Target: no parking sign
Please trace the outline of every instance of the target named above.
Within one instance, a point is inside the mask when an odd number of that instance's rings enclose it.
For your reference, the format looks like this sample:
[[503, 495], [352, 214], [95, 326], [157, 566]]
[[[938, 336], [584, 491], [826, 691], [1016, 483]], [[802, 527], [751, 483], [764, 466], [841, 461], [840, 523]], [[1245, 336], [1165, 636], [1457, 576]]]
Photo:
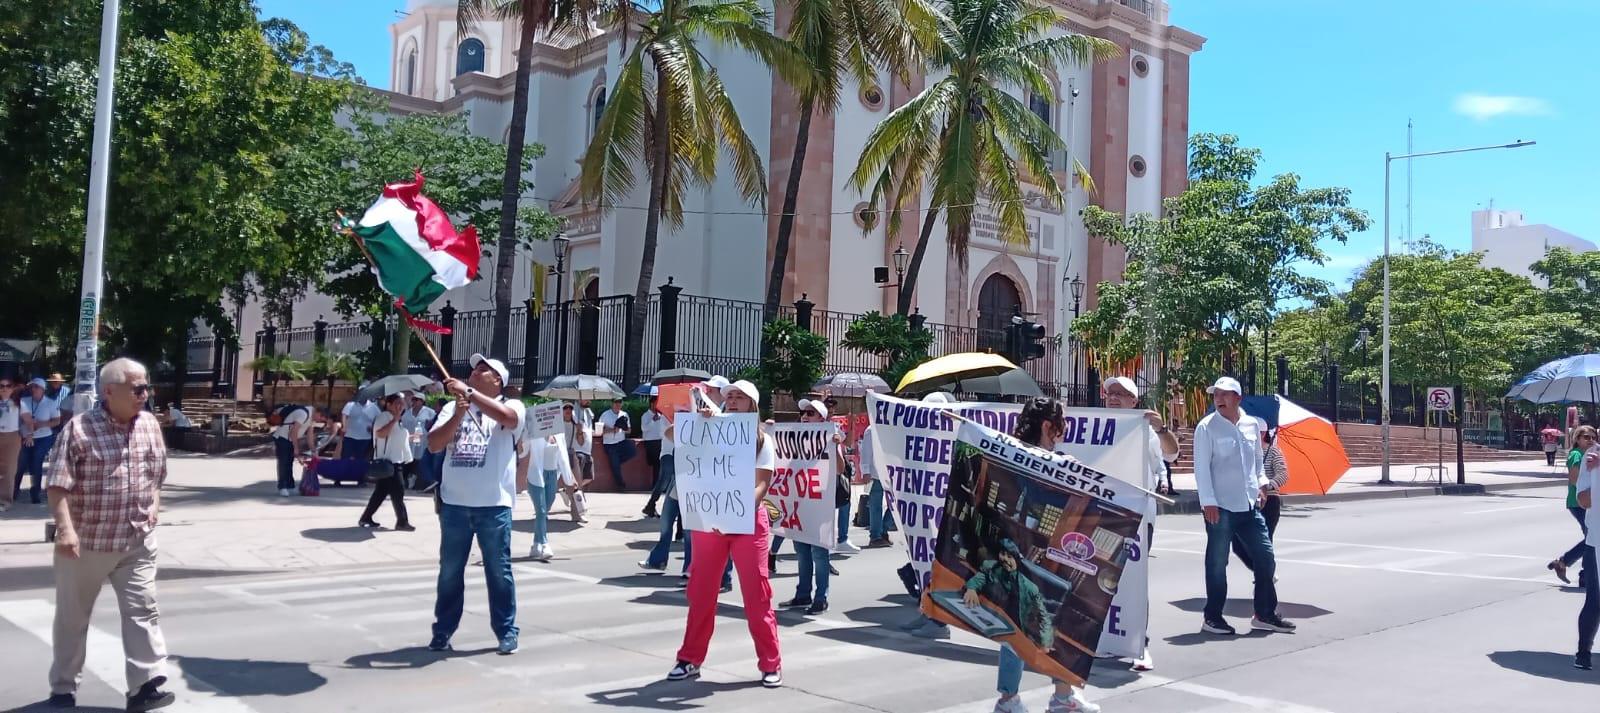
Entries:
[[1429, 387], [1426, 392], [1427, 408], [1431, 411], [1454, 411], [1455, 396], [1453, 387]]

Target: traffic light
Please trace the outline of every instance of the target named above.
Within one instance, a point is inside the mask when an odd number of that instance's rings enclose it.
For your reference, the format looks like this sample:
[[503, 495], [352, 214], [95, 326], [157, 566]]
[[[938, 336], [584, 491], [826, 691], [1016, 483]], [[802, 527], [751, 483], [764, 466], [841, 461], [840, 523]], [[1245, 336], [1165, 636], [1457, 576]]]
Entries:
[[1016, 333], [1017, 347], [1014, 353], [1019, 364], [1035, 359], [1043, 358], [1046, 354], [1046, 349], [1042, 341], [1047, 338], [1045, 326], [1029, 320], [1016, 324], [1014, 328]]

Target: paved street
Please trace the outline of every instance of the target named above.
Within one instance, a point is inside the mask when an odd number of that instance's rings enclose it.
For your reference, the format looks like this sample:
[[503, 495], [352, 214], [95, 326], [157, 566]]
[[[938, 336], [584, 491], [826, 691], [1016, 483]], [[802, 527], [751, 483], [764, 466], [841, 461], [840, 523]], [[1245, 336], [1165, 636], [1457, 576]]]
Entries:
[[[683, 630], [683, 597], [673, 575], [640, 574], [636, 567], [656, 522], [637, 520], [638, 495], [597, 501], [597, 519], [579, 530], [557, 517], [554, 563], [517, 562], [521, 652], [495, 657], [480, 574], [469, 572], [468, 611], [451, 656], [427, 653], [437, 529], [424, 499], [416, 499], [418, 533], [362, 532], [353, 527], [360, 490], [327, 489], [319, 500], [268, 497], [269, 463], [257, 459], [176, 460], [161, 540], [165, 565], [160, 600], [182, 711], [612, 710], [981, 712], [992, 705], [995, 653], [987, 642], [959, 633], [947, 643], [915, 640], [891, 626], [912, 614], [892, 570], [904, 560], [898, 550], [873, 550], [840, 562], [829, 613], [817, 618], [781, 614], [786, 688], [762, 690], [736, 592], [722, 596], [722, 614], [703, 682], [663, 682]], [[1152, 585], [1154, 673], [1134, 675], [1116, 661], [1097, 666], [1090, 695], [1109, 711], [1572, 711], [1592, 708], [1600, 676], [1570, 668], [1579, 592], [1559, 587], [1543, 564], [1578, 537], [1560, 503], [1561, 489], [1546, 486], [1473, 497], [1448, 496], [1299, 505], [1287, 510], [1279, 532], [1282, 613], [1301, 624], [1298, 635], [1255, 635], [1226, 640], [1200, 635], [1202, 526], [1198, 516], [1164, 515], [1158, 524]], [[44, 697], [51, 612], [47, 546], [39, 541], [43, 509], [23, 506], [0, 519], [0, 710], [29, 709]], [[80, 701], [89, 710], [121, 710], [122, 667], [113, 602], [102, 596]], [[1247, 624], [1249, 574], [1235, 565], [1230, 613], [1236, 625]], [[1031, 710], [1043, 710], [1048, 681], [1029, 673], [1023, 695]], [[795, 562], [786, 556], [774, 584], [779, 598], [793, 593]], [[516, 553], [524, 554], [531, 539], [527, 501], [519, 503]]]

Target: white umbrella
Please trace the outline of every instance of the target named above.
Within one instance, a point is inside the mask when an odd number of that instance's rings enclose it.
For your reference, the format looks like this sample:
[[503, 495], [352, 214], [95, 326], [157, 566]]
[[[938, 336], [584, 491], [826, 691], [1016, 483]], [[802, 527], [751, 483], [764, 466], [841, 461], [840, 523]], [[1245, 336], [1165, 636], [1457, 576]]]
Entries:
[[1522, 378], [1505, 396], [1509, 399], [1520, 399], [1541, 404], [1575, 402], [1600, 402], [1600, 354], [1586, 354], [1564, 358], [1547, 363]]
[[626, 397], [625, 392], [612, 380], [600, 376], [579, 374], [581, 375], [566, 375], [554, 377], [544, 388], [534, 394], [539, 397], [567, 401], [621, 399]]

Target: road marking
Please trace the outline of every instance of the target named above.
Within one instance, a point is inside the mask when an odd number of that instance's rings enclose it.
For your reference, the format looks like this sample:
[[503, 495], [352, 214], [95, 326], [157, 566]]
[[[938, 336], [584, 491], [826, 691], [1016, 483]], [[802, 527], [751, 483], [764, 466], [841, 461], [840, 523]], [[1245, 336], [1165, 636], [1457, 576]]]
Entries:
[[1468, 511], [1461, 514], [1465, 515], [1492, 514], [1538, 508], [1547, 508], [1551, 506], [1547, 503], [1532, 504], [1504, 507], [1500, 507], [1488, 509]]
[[1241, 694], [1223, 689], [1187, 681], [1171, 679], [1146, 673], [1140, 675], [1141, 682], [1147, 680], [1153, 684], [1150, 688], [1166, 688], [1254, 709], [1272, 711], [1276, 713], [1332, 713], [1324, 709], [1268, 698]]
[[[1397, 551], [1409, 553], [1444, 554], [1451, 554], [1475, 557], [1483, 557], [1538, 561], [1544, 561], [1539, 557], [1531, 556], [1430, 549], [1411, 547], [1313, 540], [1281, 538], [1274, 538], [1274, 543], [1281, 542], [1288, 543], [1325, 545]], [[1166, 534], [1206, 538], [1206, 533], [1202, 532], [1171, 530], [1161, 530], [1159, 534]], [[1154, 549], [1158, 553], [1168, 548], [1158, 547]]]
[[[1383, 571], [1396, 573], [1426, 575], [1480, 580], [1518, 582], [1541, 584], [1549, 583], [1541, 578], [1515, 577], [1421, 570], [1380, 565], [1368, 565], [1284, 558], [1279, 557], [1275, 560], [1280, 563], [1291, 563], [1338, 568]], [[1160, 551], [1166, 552], [1205, 556], [1205, 551], [1164, 548]], [[1416, 550], [1424, 553], [1430, 550]]]
[[[180, 664], [169, 658], [164, 664], [168, 672], [166, 688], [174, 693], [182, 710], [222, 713], [256, 713], [255, 709], [238, 699], [223, 696], [216, 687], [183, 670]], [[107, 683], [112, 689], [122, 691], [125, 684], [125, 664], [120, 640], [92, 624], [88, 631], [84, 669], [89, 673]], [[1, 616], [50, 647], [53, 636], [54, 605], [46, 599], [8, 601], [0, 611]]]
[[[1277, 713], [1332, 713], [1324, 709], [1269, 698], [1247, 695], [1201, 684], [1146, 673], [1140, 673], [1135, 682], [1113, 689], [1101, 689], [1092, 685], [1087, 688], [1091, 701], [1108, 701], [1114, 699], [1125, 699], [1140, 692], [1160, 688], [1170, 689], [1229, 704], [1228, 710], [1237, 710], [1241, 707]], [[1018, 692], [1026, 709], [1043, 709], [1054, 692], [1054, 683]], [[991, 710], [997, 696], [991, 695], [986, 698], [936, 710], [929, 713], [985, 713]]]

